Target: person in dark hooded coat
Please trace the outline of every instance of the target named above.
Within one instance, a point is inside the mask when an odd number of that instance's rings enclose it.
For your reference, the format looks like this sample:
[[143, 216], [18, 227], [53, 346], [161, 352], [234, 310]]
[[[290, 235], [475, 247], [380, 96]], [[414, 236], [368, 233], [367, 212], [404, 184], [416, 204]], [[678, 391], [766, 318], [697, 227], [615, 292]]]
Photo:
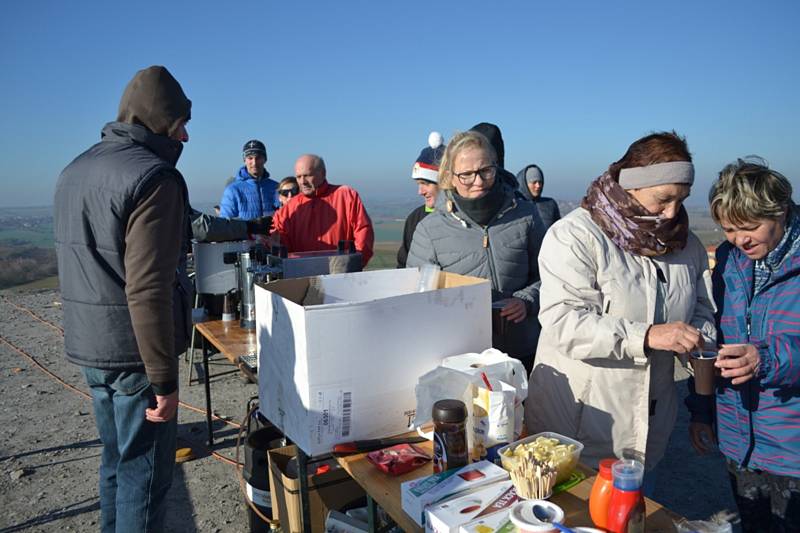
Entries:
[[535, 203], [537, 207], [546, 231], [550, 226], [561, 218], [557, 202], [551, 198], [541, 196], [544, 185], [544, 176], [539, 166], [532, 164], [523, 168], [517, 175], [517, 179], [519, 183], [519, 192], [527, 199]]
[[[487, 138], [494, 149], [497, 156], [497, 176], [501, 182], [505, 183], [510, 186], [515, 192], [517, 188], [517, 181], [514, 175], [505, 169], [504, 162], [504, 157], [505, 153], [504, 146], [504, 142], [500, 128], [494, 124], [486, 122], [481, 122], [470, 128], [470, 131], [475, 131], [482, 134]], [[518, 198], [523, 198], [522, 193], [516, 192], [515, 195]]]
[[102, 531], [163, 531], [167, 494], [172, 483], [176, 444], [178, 396], [178, 354], [186, 349], [191, 328], [190, 312], [190, 283], [182, 266], [187, 243], [189, 202], [185, 180], [175, 166], [188, 136], [186, 125], [190, 118], [191, 102], [166, 67], [154, 66], [139, 71], [127, 86], [120, 103], [117, 120], [104, 126], [100, 141], [72, 161], [60, 174], [54, 200], [55, 241], [63, 306], [64, 344], [67, 359], [80, 366], [91, 391], [96, 425], [103, 445], [99, 488]]

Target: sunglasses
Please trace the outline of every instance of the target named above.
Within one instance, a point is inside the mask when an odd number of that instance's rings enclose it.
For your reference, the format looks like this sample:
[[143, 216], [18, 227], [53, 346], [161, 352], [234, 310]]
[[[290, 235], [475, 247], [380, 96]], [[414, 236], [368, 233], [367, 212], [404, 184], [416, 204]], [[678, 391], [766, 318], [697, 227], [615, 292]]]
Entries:
[[294, 187], [290, 188], [282, 189], [279, 190], [279, 194], [282, 196], [297, 195], [299, 192], [299, 187]]

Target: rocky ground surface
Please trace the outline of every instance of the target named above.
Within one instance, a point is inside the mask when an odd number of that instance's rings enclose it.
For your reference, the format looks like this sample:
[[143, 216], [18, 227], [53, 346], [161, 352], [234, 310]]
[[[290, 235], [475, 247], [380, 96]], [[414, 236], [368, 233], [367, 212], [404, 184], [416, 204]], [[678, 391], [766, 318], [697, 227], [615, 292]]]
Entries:
[[[58, 291], [0, 291], [0, 461], [0, 532], [35, 531], [97, 531], [99, 522], [97, 478], [101, 450], [93, 420], [91, 403], [84, 395], [87, 388], [77, 367], [64, 360], [60, 297]], [[167, 523], [168, 532], [239, 532], [248, 530], [247, 519], [235, 467], [211, 454], [205, 446], [204, 388], [198, 384], [187, 386], [187, 363], [181, 363], [181, 400], [187, 404], [179, 411], [179, 440], [193, 449], [198, 458], [175, 466]], [[687, 440], [688, 415], [682, 410], [666, 456], [659, 467], [658, 487], [653, 498], [679, 513], [695, 520], [735, 509], [720, 454], [697, 457]], [[243, 382], [230, 364], [218, 355], [211, 368], [213, 411], [235, 423], [243, 419], [248, 399], [257, 393], [257, 386]], [[237, 427], [217, 420], [215, 452], [232, 461], [235, 454]], [[679, 372], [677, 386], [681, 397], [685, 396], [685, 375]]]

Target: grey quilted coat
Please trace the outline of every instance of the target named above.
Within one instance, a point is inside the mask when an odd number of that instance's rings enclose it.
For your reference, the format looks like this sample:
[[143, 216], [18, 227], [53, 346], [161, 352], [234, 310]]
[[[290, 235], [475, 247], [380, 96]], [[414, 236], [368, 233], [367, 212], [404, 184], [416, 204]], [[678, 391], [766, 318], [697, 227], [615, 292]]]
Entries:
[[539, 296], [538, 254], [544, 234], [541, 220], [535, 205], [517, 198], [512, 187], [504, 186], [505, 199], [501, 208], [485, 227], [479, 225], [464, 212], [459, 210], [451, 191], [443, 191], [438, 195], [436, 210], [418, 224], [409, 252], [407, 267], [413, 267], [428, 263], [438, 265], [444, 271], [484, 278], [492, 282], [492, 301], [516, 296], [527, 303], [527, 318], [519, 324], [507, 324], [505, 336], [493, 336], [493, 346], [523, 361], [527, 368], [532, 363], [539, 334], [538, 314]]

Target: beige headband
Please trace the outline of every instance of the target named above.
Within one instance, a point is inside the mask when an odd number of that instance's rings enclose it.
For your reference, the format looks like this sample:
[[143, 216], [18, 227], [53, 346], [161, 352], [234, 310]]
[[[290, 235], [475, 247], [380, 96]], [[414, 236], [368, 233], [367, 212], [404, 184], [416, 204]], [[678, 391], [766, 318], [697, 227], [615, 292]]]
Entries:
[[694, 179], [694, 167], [691, 162], [683, 161], [660, 163], [641, 167], [627, 168], [621, 170], [619, 177], [619, 185], [625, 190], [643, 188], [668, 184], [686, 184], [692, 186]]

